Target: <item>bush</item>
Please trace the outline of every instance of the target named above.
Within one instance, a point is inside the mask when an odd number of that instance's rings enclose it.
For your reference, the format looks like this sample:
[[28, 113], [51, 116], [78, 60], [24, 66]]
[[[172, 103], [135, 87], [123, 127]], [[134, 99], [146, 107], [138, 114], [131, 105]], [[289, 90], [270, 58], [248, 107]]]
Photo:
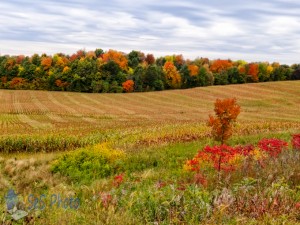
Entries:
[[92, 182], [93, 180], [106, 177], [115, 173], [119, 170], [118, 164], [119, 160], [125, 157], [124, 153], [122, 151], [113, 149], [106, 144], [99, 144], [97, 145], [77, 150], [67, 154], [65, 154], [61, 157], [53, 162], [51, 169], [52, 173], [59, 173], [68, 177], [72, 181], [78, 183], [82, 183], [87, 184]]
[[282, 140], [274, 138], [269, 139], [265, 139], [260, 140], [258, 144], [258, 147], [262, 150], [266, 152], [271, 156], [273, 157], [277, 157], [282, 151], [282, 150], [287, 148], [288, 144], [288, 143]]
[[300, 150], [300, 134], [296, 134], [292, 136], [292, 143], [293, 149], [298, 150]]

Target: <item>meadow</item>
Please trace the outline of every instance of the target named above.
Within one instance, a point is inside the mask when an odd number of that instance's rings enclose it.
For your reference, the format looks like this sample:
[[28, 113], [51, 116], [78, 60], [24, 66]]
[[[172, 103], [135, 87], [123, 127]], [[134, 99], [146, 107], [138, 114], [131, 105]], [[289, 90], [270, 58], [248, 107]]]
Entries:
[[[218, 144], [212, 139], [210, 129], [207, 125], [208, 115], [213, 114], [214, 103], [217, 98], [236, 98], [241, 108], [241, 112], [234, 126], [233, 135], [228, 144], [232, 146], [252, 144], [256, 146], [262, 138], [277, 138], [290, 143], [291, 135], [300, 133], [300, 81], [285, 81], [283, 82], [253, 83], [238, 85], [216, 86], [155, 92], [106, 94], [17, 90], [0, 90], [0, 213], [0, 221], [4, 224], [204, 224], [300, 224], [300, 151], [292, 150], [291, 146], [276, 159], [267, 159], [263, 167], [252, 161], [248, 170], [242, 169], [229, 173], [219, 173], [209, 170], [205, 182], [191, 172], [184, 169], [185, 162], [191, 158], [206, 145], [212, 146]], [[18, 194], [21, 208], [28, 212], [27, 217], [11, 222], [11, 214], [6, 212], [5, 197], [8, 189], [14, 189]], [[70, 199], [77, 199], [81, 202], [79, 207], [72, 206]], [[62, 199], [61, 204], [53, 203], [53, 198], [59, 195]], [[65, 198], [68, 205], [63, 204]]]

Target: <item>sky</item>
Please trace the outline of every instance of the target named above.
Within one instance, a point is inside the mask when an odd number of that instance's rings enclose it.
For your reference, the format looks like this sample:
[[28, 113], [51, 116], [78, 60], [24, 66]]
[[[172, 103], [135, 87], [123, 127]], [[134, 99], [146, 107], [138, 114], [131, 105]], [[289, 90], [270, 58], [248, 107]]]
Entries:
[[10, 0], [0, 2], [0, 54], [18, 55], [22, 54], [27, 55], [38, 53], [54, 54], [59, 52], [71, 54], [80, 49], [88, 51], [100, 48], [104, 50], [114, 49], [128, 53], [133, 50], [141, 51], [147, 54], [152, 52], [156, 57], [175, 54], [182, 54], [185, 58], [194, 59], [198, 57], [207, 57], [211, 59], [229, 59], [236, 60], [241, 59], [251, 62], [263, 61], [278, 62], [287, 64], [300, 63], [300, 0], [269, 0], [265, 1], [257, 0], [167, 0], [105, 0], [38, 0]]

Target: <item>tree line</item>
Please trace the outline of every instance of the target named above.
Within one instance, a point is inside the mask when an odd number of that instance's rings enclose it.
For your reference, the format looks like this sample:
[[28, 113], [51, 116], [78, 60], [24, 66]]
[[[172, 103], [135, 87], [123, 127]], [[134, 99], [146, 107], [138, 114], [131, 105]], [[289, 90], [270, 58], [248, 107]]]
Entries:
[[233, 61], [229, 59], [222, 59], [210, 60], [207, 58], [197, 58], [193, 60], [186, 59], [181, 55], [172, 55], [156, 58], [151, 54], [144, 54], [143, 52], [134, 50], [127, 54], [116, 50], [109, 50], [105, 52], [101, 49], [97, 49], [93, 51], [78, 50], [75, 54], [70, 55], [59, 53], [52, 55], [47, 54], [27, 56], [22, 55], [14, 56], [5, 55], [0, 57], [0, 88], [11, 89], [20, 89], [85, 92], [102, 93], [109, 93], [155, 91], [171, 89], [188, 88], [213, 85], [240, 84], [245, 83], [273, 81], [294, 80], [300, 80], [300, 64], [286, 65], [282, 65], [276, 62], [272, 63], [266, 62], [253, 62], [249, 63], [242, 60]]

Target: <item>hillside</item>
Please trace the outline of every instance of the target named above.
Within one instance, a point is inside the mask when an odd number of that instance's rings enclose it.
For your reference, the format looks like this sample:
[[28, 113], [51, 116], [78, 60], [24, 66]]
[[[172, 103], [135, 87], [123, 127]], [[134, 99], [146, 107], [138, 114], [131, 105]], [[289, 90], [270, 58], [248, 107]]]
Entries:
[[95, 124], [101, 123], [105, 120], [116, 121], [137, 120], [158, 121], [174, 120], [179, 121], [200, 121], [206, 119], [208, 113], [212, 111], [213, 102], [217, 98], [236, 97], [243, 110], [240, 119], [245, 120], [254, 120], [258, 119], [288, 121], [300, 121], [300, 107], [300, 81], [288, 81], [284, 82], [277, 82], [207, 87], [179, 90], [156, 92], [117, 94], [96, 94], [65, 92], [32, 91], [16, 90], [0, 90], [0, 98], [1, 102], [0, 109], [1, 116], [0, 118], [2, 131], [15, 127], [52, 128], [78, 123]]
[[[116, 142], [127, 147], [131, 144], [139, 145], [146, 144], [155, 144], [162, 142], [190, 141], [207, 137], [209, 133], [206, 123], [209, 114], [213, 112], [213, 104], [216, 98], [235, 97], [242, 108], [235, 133], [239, 135], [250, 134], [263, 134], [267, 132], [287, 132], [300, 129], [300, 81], [286, 81], [284, 82], [274, 82], [238, 85], [218, 86], [157, 92], [112, 94], [97, 94], [66, 92], [60, 92], [13, 90], [0, 90], [0, 114], [2, 151], [13, 150], [28, 151], [28, 148], [37, 151], [44, 150], [48, 151], [59, 150], [78, 147], [103, 141]], [[57, 146], [52, 144], [53, 138], [56, 140]], [[22, 138], [17, 142], [16, 136]], [[11, 146], [10, 138], [15, 147]], [[40, 139], [41, 143], [37, 144]]]

